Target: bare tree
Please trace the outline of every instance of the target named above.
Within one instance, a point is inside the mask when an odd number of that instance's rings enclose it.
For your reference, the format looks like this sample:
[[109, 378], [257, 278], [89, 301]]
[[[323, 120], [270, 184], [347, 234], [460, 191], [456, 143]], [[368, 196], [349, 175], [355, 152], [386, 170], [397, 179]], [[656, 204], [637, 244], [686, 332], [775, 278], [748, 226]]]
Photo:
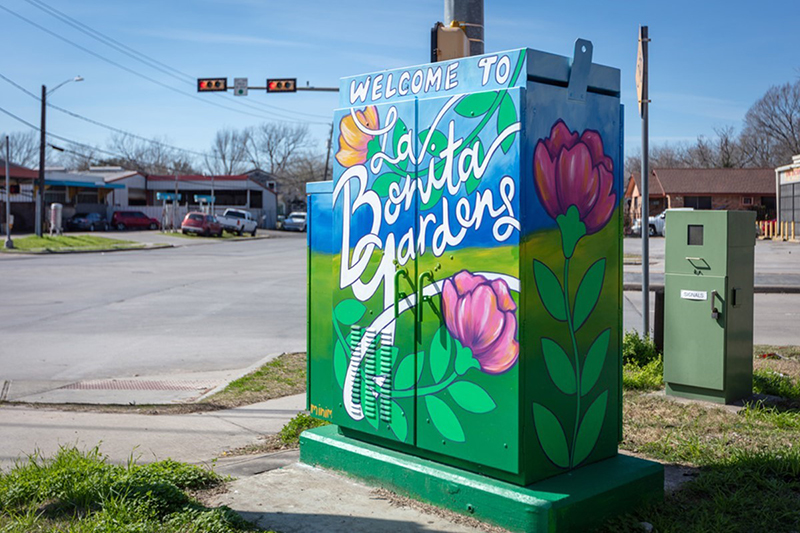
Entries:
[[770, 87], [766, 93], [749, 109], [745, 117], [744, 135], [752, 141], [761, 138], [760, 150], [756, 155], [771, 166], [777, 166], [788, 163], [793, 155], [800, 154], [800, 80], [793, 83]]
[[118, 158], [110, 160], [127, 169], [134, 170], [148, 174], [169, 174], [173, 173], [190, 174], [196, 173], [192, 160], [179, 151], [168, 147], [165, 140], [153, 139], [157, 142], [148, 142], [128, 135], [116, 134], [111, 137], [109, 142], [110, 150], [119, 154]]
[[250, 141], [250, 130], [223, 129], [217, 132], [209, 152], [204, 159], [204, 167], [209, 174], [223, 175], [239, 174], [246, 171], [250, 163], [248, 148]]
[[[0, 159], [5, 159], [5, 136], [8, 135], [10, 148], [10, 163], [12, 163], [31, 168], [38, 168], [39, 164], [39, 135], [37, 131], [30, 130], [25, 132], [0, 133], [0, 137], [3, 147]], [[51, 155], [46, 152], [46, 156]]]
[[293, 125], [273, 123], [264, 123], [249, 132], [248, 154], [253, 165], [267, 172], [277, 175], [284, 175], [289, 170], [294, 159], [304, 156], [311, 146], [311, 140], [307, 125]]

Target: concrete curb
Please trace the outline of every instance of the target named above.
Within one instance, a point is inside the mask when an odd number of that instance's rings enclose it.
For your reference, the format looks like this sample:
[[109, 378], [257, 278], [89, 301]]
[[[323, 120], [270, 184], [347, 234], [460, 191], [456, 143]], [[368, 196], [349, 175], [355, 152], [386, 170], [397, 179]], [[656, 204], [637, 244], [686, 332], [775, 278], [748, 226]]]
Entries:
[[[754, 286], [754, 293], [759, 294], [800, 294], [800, 286], [781, 286], [759, 285]], [[640, 283], [623, 283], [623, 291], [636, 291], [641, 292], [642, 288]], [[664, 284], [650, 284], [650, 291], [660, 290], [664, 288]]]
[[64, 255], [69, 254], [109, 253], [114, 252], [144, 251], [164, 249], [177, 247], [176, 245], [170, 244], [155, 244], [151, 246], [146, 245], [141, 247], [121, 248], [117, 248], [90, 250], [54, 250], [28, 251], [2, 250], [2, 252], [11, 255], [49, 255], [60, 254]]

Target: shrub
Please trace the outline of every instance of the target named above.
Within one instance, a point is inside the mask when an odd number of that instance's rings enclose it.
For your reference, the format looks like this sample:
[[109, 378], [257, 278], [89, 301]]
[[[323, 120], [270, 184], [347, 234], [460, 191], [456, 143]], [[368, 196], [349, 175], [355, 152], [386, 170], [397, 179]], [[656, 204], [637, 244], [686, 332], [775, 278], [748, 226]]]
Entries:
[[660, 359], [660, 355], [653, 341], [648, 337], [643, 337], [633, 330], [625, 333], [623, 340], [623, 351], [622, 349], [623, 364], [635, 363], [638, 367], [643, 367], [652, 362]]
[[301, 433], [307, 429], [327, 425], [328, 422], [314, 418], [305, 413], [300, 413], [290, 420], [282, 429], [279, 434], [281, 442], [286, 445], [295, 446], [299, 445], [299, 437]]

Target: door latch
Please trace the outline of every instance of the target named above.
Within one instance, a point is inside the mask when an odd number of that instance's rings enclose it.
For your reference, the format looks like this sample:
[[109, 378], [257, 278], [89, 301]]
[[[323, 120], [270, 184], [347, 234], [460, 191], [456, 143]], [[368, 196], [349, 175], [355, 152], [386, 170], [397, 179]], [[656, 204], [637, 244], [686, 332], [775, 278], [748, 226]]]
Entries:
[[711, 300], [711, 315], [712, 319], [717, 320], [719, 317], [719, 311], [715, 305], [717, 296], [718, 294], [716, 290], [715, 290], [711, 292], [710, 302]]

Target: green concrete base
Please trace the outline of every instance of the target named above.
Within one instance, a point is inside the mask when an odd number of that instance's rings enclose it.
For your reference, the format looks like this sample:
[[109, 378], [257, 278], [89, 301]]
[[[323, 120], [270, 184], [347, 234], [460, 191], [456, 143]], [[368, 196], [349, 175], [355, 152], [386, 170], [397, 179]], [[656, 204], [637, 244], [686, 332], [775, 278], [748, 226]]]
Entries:
[[752, 395], [752, 385], [749, 390], [735, 391], [729, 390], [721, 391], [665, 382], [665, 393], [669, 396], [673, 396], [722, 404], [732, 404], [738, 401], [749, 399]]
[[305, 431], [300, 438], [300, 459], [303, 463], [342, 471], [372, 484], [392, 489], [398, 493], [486, 521], [513, 531], [545, 533], [581, 532], [598, 525], [611, 516], [631, 511], [638, 505], [661, 500], [663, 496], [664, 473], [662, 464], [621, 455], [524, 487], [518, 486], [403, 453], [366, 443], [340, 435], [337, 426], [330, 425]]

